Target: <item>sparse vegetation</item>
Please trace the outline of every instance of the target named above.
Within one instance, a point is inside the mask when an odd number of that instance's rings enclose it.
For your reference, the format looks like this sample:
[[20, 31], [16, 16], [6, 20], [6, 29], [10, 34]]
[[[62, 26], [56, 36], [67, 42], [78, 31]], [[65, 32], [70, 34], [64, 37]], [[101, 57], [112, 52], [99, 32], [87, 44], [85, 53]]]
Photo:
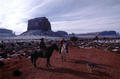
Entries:
[[74, 42], [76, 42], [78, 39], [78, 37], [71, 37], [70, 40]]
[[4, 66], [4, 62], [0, 61], [0, 67], [3, 67]]
[[13, 76], [18, 77], [16, 76], [21, 76], [22, 72], [18, 70], [14, 70], [16, 71], [13, 71]]

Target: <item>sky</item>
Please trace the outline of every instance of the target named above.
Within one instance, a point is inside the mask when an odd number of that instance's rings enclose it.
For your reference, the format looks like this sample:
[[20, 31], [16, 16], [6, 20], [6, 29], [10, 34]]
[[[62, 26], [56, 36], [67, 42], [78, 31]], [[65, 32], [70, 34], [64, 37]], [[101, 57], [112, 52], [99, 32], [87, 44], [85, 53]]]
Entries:
[[96, 32], [108, 30], [114, 30], [118, 32], [120, 32], [120, 0], [0, 0], [0, 28], [4, 28], [13, 30], [17, 35], [23, 33], [21, 32], [25, 32], [27, 29], [28, 20], [31, 19], [38, 17], [47, 17], [51, 23], [51, 26], [53, 31], [57, 31], [61, 30], [65, 31], [69, 33], [81, 33]]

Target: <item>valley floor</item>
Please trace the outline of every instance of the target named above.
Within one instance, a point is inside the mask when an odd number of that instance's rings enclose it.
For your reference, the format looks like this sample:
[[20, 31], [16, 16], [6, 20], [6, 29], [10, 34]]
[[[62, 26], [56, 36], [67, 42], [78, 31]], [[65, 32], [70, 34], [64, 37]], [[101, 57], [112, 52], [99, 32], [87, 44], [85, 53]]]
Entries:
[[[53, 56], [51, 58], [51, 63], [52, 67], [51, 68], [47, 68], [46, 65], [46, 59], [39, 58], [37, 61], [37, 68], [34, 68], [29, 58], [25, 58], [19, 59], [18, 57], [14, 57], [10, 59], [6, 60], [1, 60], [6, 64], [2, 67], [0, 67], [0, 79], [120, 79], [120, 55], [115, 53], [98, 49], [94, 48], [81, 48], [69, 47], [69, 52], [67, 56], [67, 60], [66, 62], [62, 62], [61, 58], [59, 53], [55, 51], [54, 52]], [[96, 65], [92, 73], [89, 70], [87, 64], [88, 62], [93, 63]], [[21, 75], [17, 77], [13, 76], [13, 71], [15, 70], [19, 70], [23, 73]]]

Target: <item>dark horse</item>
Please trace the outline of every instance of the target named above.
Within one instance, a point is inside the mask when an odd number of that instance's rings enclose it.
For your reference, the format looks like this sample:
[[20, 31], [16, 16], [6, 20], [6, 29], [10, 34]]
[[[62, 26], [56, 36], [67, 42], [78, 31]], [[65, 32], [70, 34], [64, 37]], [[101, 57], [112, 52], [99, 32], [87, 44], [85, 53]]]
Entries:
[[[36, 66], [36, 61], [39, 57], [43, 58], [47, 58], [47, 62], [46, 66], [48, 67], [51, 66], [50, 63], [50, 57], [51, 57], [54, 50], [54, 48], [57, 52], [59, 50], [57, 45], [55, 44], [50, 45], [52, 46], [45, 48], [47, 49], [42, 50], [44, 49], [37, 51], [33, 52], [33, 54], [31, 54], [31, 61], [35, 68]], [[44, 53], [44, 54], [43, 55], [43, 53]]]

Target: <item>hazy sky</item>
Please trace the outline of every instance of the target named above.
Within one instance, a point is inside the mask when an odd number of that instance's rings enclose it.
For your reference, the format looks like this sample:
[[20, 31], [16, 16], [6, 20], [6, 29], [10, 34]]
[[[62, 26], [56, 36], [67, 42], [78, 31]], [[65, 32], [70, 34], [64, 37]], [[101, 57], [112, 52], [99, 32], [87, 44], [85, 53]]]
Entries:
[[93, 32], [107, 30], [114, 30], [118, 32], [120, 32], [120, 0], [0, 0], [0, 28], [7, 28], [12, 30], [17, 34], [19, 34], [27, 30], [27, 21], [32, 18], [46, 16], [50, 21], [52, 26], [52, 30], [55, 31], [60, 30], [64, 30], [70, 33], [74, 32], [75, 33], [80, 33]]

